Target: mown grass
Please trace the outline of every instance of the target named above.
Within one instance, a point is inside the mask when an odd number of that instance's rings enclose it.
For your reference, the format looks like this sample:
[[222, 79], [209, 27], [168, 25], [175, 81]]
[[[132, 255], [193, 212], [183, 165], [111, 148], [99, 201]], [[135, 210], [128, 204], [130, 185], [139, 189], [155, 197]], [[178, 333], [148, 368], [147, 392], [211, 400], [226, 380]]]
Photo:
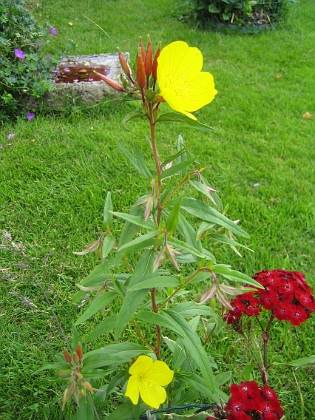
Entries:
[[[117, 46], [135, 56], [139, 36], [149, 34], [155, 44], [160, 40], [165, 44], [179, 38], [200, 48], [204, 56], [204, 68], [213, 73], [219, 93], [214, 102], [197, 113], [198, 119], [215, 127], [215, 133], [208, 134], [175, 124], [161, 126], [158, 130], [160, 156], [168, 155], [180, 133], [184, 137], [186, 145], [207, 169], [206, 173], [228, 208], [228, 217], [239, 220], [251, 237], [246, 244], [256, 252], [245, 252], [241, 259], [228, 250], [220, 250], [217, 259], [251, 275], [262, 269], [284, 268], [304, 272], [310, 284], [314, 286], [315, 237], [314, 232], [314, 118], [303, 119], [304, 112], [315, 113], [314, 21], [315, 5], [312, 0], [301, 1], [290, 8], [286, 22], [276, 30], [251, 36], [242, 33], [228, 34], [200, 31], [176, 20], [173, 13], [180, 4], [165, 0], [152, 4], [150, 0], [86, 1], [77, 0], [75, 6], [70, 2], [56, 0], [49, 2], [30, 2], [33, 11], [42, 22], [47, 19], [58, 31], [58, 42], [45, 46], [48, 52], [74, 55], [115, 51]], [[1, 248], [0, 363], [0, 419], [69, 418], [70, 414], [62, 414], [60, 409], [61, 387], [54, 379], [52, 372], [37, 372], [39, 366], [51, 361], [64, 346], [60, 324], [68, 336], [79, 311], [71, 299], [77, 289], [75, 285], [95, 264], [92, 257], [77, 257], [72, 254], [97, 238], [100, 231], [105, 194], [111, 189], [115, 210], [127, 210], [135, 198], [150, 188], [130, 166], [117, 148], [117, 141], [129, 147], [136, 144], [149, 156], [146, 140], [147, 130], [145, 122], [130, 122], [128, 132], [121, 127], [121, 118], [138, 105], [110, 102], [88, 110], [75, 107], [60, 114], [54, 113], [39, 115], [31, 122], [21, 119], [17, 123], [1, 127], [0, 136], [3, 147], [0, 151], [0, 227], [11, 234], [15, 243], [22, 242], [27, 251], [13, 250], [5, 239]], [[314, 414], [314, 368], [295, 369], [278, 367], [270, 372], [271, 385], [278, 391], [286, 412], [286, 418], [291, 420], [312, 419]], [[280, 324], [274, 334], [272, 360], [282, 362], [314, 354], [314, 318], [296, 329]], [[226, 331], [214, 335], [208, 351], [216, 356], [221, 371], [231, 370], [235, 382], [241, 380], [249, 357], [235, 335]], [[8, 131], [16, 133], [11, 146], [6, 146]], [[103, 27], [105, 34], [88, 19]], [[49, 307], [50, 305], [59, 321], [59, 326]]]

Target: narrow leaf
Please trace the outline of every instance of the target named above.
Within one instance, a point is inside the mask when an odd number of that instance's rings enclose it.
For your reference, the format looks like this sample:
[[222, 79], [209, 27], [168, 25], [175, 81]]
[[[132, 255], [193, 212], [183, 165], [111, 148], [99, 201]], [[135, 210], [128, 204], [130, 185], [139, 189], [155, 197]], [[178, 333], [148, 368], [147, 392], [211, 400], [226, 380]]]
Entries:
[[111, 212], [113, 209], [112, 201], [111, 196], [111, 192], [108, 192], [106, 198], [104, 206], [103, 216], [103, 220], [107, 229], [111, 230], [112, 226], [112, 216]]
[[[118, 339], [129, 321], [134, 315], [139, 306], [143, 300], [147, 293], [147, 289], [139, 290], [135, 291], [131, 291], [127, 289], [127, 291], [117, 319], [116, 329], [115, 334], [115, 339]], [[130, 288], [152, 276], [154, 255], [153, 251], [146, 251], [141, 257], [136, 267], [134, 272], [130, 278], [129, 283]]]
[[166, 179], [164, 178], [170, 177], [175, 174], [182, 171], [183, 169], [187, 168], [190, 164], [194, 162], [196, 160], [193, 158], [190, 159], [185, 161], [180, 162], [179, 164], [173, 165], [168, 169], [162, 172], [161, 177], [161, 179]]
[[156, 229], [158, 227], [150, 220], [144, 220], [143, 214], [142, 214], [138, 216], [133, 215], [119, 212], [112, 212], [113, 215], [124, 220], [141, 227], [152, 230], [152, 229]]
[[129, 292], [138, 290], [155, 288], [168, 287], [174, 287], [178, 285], [180, 281], [176, 278], [172, 276], [155, 276], [136, 284], [128, 289]]
[[247, 275], [243, 273], [233, 270], [227, 266], [223, 265], [214, 265], [213, 268], [213, 272], [217, 274], [219, 274], [228, 279], [232, 281], [240, 282], [241, 283], [254, 286], [258, 288], [263, 288], [263, 286]]
[[128, 114], [124, 117], [122, 121], [122, 125], [123, 125], [125, 129], [127, 129], [126, 124], [128, 122], [133, 119], [145, 117], [143, 113], [138, 111], [135, 111]]
[[82, 324], [83, 323], [93, 315], [105, 307], [112, 302], [117, 295], [117, 292], [113, 291], [107, 292], [109, 291], [106, 291], [102, 292], [94, 299], [90, 305], [86, 310], [78, 319], [75, 324], [76, 325]]
[[128, 253], [135, 252], [148, 246], [153, 244], [155, 242], [155, 238], [162, 232], [159, 231], [151, 231], [147, 233], [138, 237], [131, 241], [127, 243], [126, 243], [118, 249], [118, 253], [124, 253], [124, 254]]
[[139, 172], [141, 174], [146, 178], [152, 178], [151, 174], [149, 170], [146, 166], [142, 157], [140, 157], [140, 153], [138, 150], [138, 153], [136, 157], [127, 149], [121, 144], [118, 144], [118, 146], [122, 151], [130, 162]]
[[213, 208], [202, 202], [196, 199], [187, 197], [183, 198], [181, 207], [189, 213], [205, 221], [217, 224], [217, 225], [222, 226], [240, 236], [249, 237], [247, 233], [236, 224], [225, 216], [223, 215]]
[[113, 316], [105, 319], [101, 322], [89, 333], [84, 337], [84, 342], [90, 342], [107, 333], [115, 328], [117, 319], [117, 316]]
[[194, 128], [205, 131], [212, 131], [215, 129], [211, 127], [201, 123], [197, 120], [194, 120], [190, 118], [185, 116], [186, 115], [170, 112], [160, 115], [160, 116], [157, 121], [158, 122], [176, 122], [185, 123], [193, 127]]

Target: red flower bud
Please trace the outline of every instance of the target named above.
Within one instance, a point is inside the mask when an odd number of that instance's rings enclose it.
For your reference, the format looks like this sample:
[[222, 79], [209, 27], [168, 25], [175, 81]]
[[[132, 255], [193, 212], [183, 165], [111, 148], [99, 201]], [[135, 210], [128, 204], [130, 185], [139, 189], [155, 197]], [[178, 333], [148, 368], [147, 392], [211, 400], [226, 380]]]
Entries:
[[153, 55], [152, 49], [152, 45], [150, 37], [149, 36], [145, 57], [145, 72], [147, 76], [151, 76], [150, 75], [152, 71], [152, 53]]
[[71, 364], [71, 356], [67, 350], [64, 350], [64, 357], [65, 361], [69, 364]]
[[141, 51], [140, 47], [138, 51], [137, 64], [137, 80], [138, 86], [142, 89], [145, 87], [146, 83], [146, 76], [144, 62], [141, 52]]
[[76, 348], [76, 352], [78, 356], [79, 360], [80, 361], [81, 361], [83, 357], [83, 353], [82, 346], [78, 344]]
[[93, 72], [96, 74], [105, 82], [110, 86], [116, 90], [119, 91], [123, 92], [124, 90], [123, 86], [122, 86], [108, 77], [99, 73], [95, 71]]
[[161, 43], [159, 43], [158, 48], [155, 54], [153, 62], [152, 71], [152, 76], [155, 81], [157, 78], [157, 71], [158, 61], [157, 61], [161, 51]]
[[144, 63], [145, 59], [145, 52], [144, 47], [141, 36], [140, 39], [139, 44], [140, 52]]
[[130, 78], [132, 74], [131, 71], [129, 64], [128, 64], [126, 59], [123, 53], [119, 50], [118, 49], [118, 54], [120, 63], [123, 70], [126, 75]]

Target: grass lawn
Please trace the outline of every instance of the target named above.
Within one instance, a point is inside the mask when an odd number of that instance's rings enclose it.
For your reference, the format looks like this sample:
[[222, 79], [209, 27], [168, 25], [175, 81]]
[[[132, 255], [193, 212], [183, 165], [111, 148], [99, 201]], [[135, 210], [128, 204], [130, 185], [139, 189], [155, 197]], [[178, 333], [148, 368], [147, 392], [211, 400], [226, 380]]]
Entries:
[[[75, 4], [63, 0], [37, 1], [29, 0], [30, 6], [40, 21], [49, 21], [57, 30], [57, 39], [45, 46], [46, 52], [70, 55], [115, 52], [117, 47], [135, 56], [140, 36], [150, 35], [155, 46], [160, 40], [164, 44], [181, 39], [199, 48], [204, 56], [204, 69], [214, 75], [218, 94], [213, 103], [196, 113], [199, 120], [214, 127], [215, 131], [211, 134], [177, 124], [161, 125], [157, 132], [160, 155], [167, 156], [174, 150], [178, 134], [182, 135], [188, 148], [206, 168], [206, 176], [218, 191], [232, 220], [240, 219], [242, 227], [251, 235], [245, 244], [255, 252], [244, 252], [242, 259], [228, 249], [218, 250], [217, 260], [249, 275], [264, 269], [283, 268], [304, 273], [309, 284], [315, 287], [315, 193], [315, 118], [305, 118], [305, 113], [315, 114], [315, 62], [314, 58], [315, 30], [314, 26], [315, 4], [313, 0], [301, 0], [289, 7], [286, 22], [276, 30], [256, 34], [204, 32], [178, 21], [173, 15], [181, 2], [140, 0], [76, 0]], [[54, 360], [54, 355], [64, 349], [63, 332], [69, 337], [72, 323], [78, 318], [79, 310], [72, 298], [77, 290], [76, 285], [96, 264], [93, 256], [79, 257], [72, 254], [97, 238], [102, 229], [102, 211], [107, 192], [111, 191], [115, 211], [127, 211], [134, 199], [151, 188], [137, 174], [117, 147], [118, 142], [129, 147], [136, 145], [149, 157], [146, 123], [141, 121], [129, 122], [129, 132], [122, 127], [121, 120], [126, 113], [137, 109], [138, 103], [105, 102], [89, 109], [74, 107], [63, 112], [38, 115], [31, 121], [21, 118], [15, 123], [0, 126], [0, 203], [0, 335], [0, 419], [49, 419], [70, 418], [70, 411], [61, 412], [62, 386], [55, 380], [53, 371], [37, 372], [41, 366]], [[314, 367], [294, 368], [279, 366], [270, 370], [270, 384], [278, 393], [288, 420], [311, 420], [315, 413], [314, 390]], [[298, 328], [279, 323], [272, 338], [271, 361], [283, 362], [315, 354], [315, 316]], [[226, 329], [215, 334], [209, 345], [209, 353], [214, 355], [221, 371], [232, 371], [233, 382], [240, 382], [246, 375], [247, 356], [238, 336]], [[16, 133], [8, 147], [7, 134]]]

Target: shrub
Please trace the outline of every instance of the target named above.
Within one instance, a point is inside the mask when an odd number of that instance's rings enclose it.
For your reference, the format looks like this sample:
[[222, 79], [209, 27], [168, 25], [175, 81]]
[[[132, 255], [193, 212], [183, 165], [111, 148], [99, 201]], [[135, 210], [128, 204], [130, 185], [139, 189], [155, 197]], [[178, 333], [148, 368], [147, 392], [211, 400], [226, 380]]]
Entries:
[[[283, 14], [284, 7], [288, 0], [190, 0], [190, 9], [187, 18], [194, 21], [200, 27], [205, 28], [214, 24], [229, 24], [244, 25], [248, 26], [269, 24], [278, 21]], [[186, 11], [189, 3], [186, 2]]]
[[[56, 62], [41, 50], [41, 42], [49, 31], [45, 29], [37, 23], [31, 13], [26, 9], [24, 0], [0, 0], [0, 121], [2, 122], [18, 115], [22, 111], [24, 102], [28, 97], [39, 98], [51, 89], [52, 83], [51, 81], [52, 69]], [[50, 33], [53, 34], [52, 27]]]

